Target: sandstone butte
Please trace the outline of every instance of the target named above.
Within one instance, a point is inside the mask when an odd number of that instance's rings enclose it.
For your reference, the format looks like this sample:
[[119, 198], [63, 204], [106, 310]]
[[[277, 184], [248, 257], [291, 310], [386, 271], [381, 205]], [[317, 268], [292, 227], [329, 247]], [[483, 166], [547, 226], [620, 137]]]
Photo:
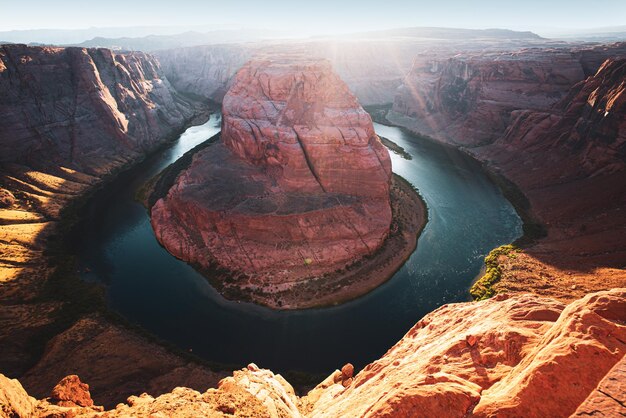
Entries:
[[588, 295], [567, 305], [556, 300], [527, 294], [509, 295], [503, 293], [487, 301], [445, 305], [424, 317], [385, 355], [356, 374], [350, 364], [336, 371], [304, 396], [298, 397], [289, 383], [279, 375], [251, 364], [220, 381], [217, 387], [203, 392], [181, 387], [155, 397], [145, 393], [135, 396], [107, 411], [94, 404], [87, 385], [76, 376], [68, 376], [52, 389], [50, 396], [38, 401], [28, 395], [19, 382], [0, 375], [0, 403], [4, 416], [39, 417], [159, 417], [227, 417], [514, 417], [623, 416], [626, 412], [624, 402], [626, 375], [626, 289], [615, 289]]
[[[253, 294], [253, 300], [275, 307], [293, 308], [328, 302], [320, 288], [363, 258], [377, 252], [387, 240], [392, 222], [392, 174], [389, 154], [374, 131], [371, 119], [345, 84], [333, 71], [328, 61], [289, 56], [252, 60], [240, 69], [223, 101], [221, 141], [198, 152], [187, 169], [181, 172], [166, 196], [156, 202], [151, 211], [153, 228], [159, 241], [174, 255], [206, 270], [216, 266], [233, 273], [224, 280], [241, 293]], [[405, 259], [395, 257], [394, 264], [372, 277], [376, 282], [387, 279]], [[352, 288], [358, 288], [351, 297], [370, 290], [372, 285], [367, 276], [358, 278]], [[399, 252], [404, 253], [413, 249], [416, 231]], [[411, 212], [418, 213], [424, 210], [408, 202]], [[302, 287], [314, 282], [315, 294]], [[340, 287], [334, 281], [330, 294]], [[284, 299], [285, 292], [299, 296]]]

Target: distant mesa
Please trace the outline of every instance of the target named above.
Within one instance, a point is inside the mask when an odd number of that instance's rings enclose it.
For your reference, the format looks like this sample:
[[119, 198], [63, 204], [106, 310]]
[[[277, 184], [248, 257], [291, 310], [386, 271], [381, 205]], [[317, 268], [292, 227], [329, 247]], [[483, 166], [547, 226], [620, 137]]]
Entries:
[[[217, 267], [230, 273], [212, 281], [229, 297], [254, 301], [278, 308], [292, 308], [337, 302], [337, 297], [347, 299], [367, 291], [394, 273], [415, 246], [415, 237], [424, 217], [419, 201], [404, 183], [400, 187], [393, 181], [389, 154], [374, 131], [371, 119], [345, 84], [332, 70], [329, 62], [294, 56], [283, 56], [279, 58], [252, 60], [240, 69], [223, 101], [221, 140], [196, 153], [188, 167], [182, 170], [167, 192], [151, 209], [152, 223], [158, 239], [171, 253], [207, 271]], [[412, 216], [412, 225], [396, 235], [396, 245], [404, 248], [397, 260], [375, 274], [363, 259], [379, 253], [390, 239], [393, 194], [410, 200], [406, 207], [421, 216]]]

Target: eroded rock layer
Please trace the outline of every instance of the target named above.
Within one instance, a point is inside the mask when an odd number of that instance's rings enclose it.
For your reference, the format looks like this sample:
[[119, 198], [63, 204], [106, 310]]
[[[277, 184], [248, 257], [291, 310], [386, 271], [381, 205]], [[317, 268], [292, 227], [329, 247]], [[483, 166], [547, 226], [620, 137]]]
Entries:
[[570, 301], [592, 291], [626, 286], [626, 249], [624, 212], [626, 208], [626, 145], [625, 71], [626, 43], [610, 45], [569, 51], [537, 50], [482, 57], [460, 57], [443, 62], [431, 62], [431, 68], [418, 60], [399, 93], [389, 118], [401, 125], [441, 141], [463, 145], [468, 152], [511, 181], [521, 190], [522, 195], [507, 181], [503, 183], [514, 203], [524, 214], [526, 223], [524, 249], [513, 257], [498, 256], [501, 279], [493, 288], [497, 291], [529, 291]]
[[152, 209], [152, 224], [161, 243], [176, 256], [204, 267], [216, 262], [220, 267], [243, 274], [250, 280], [240, 282], [241, 287], [262, 287], [269, 291], [284, 290], [300, 281], [333, 273], [377, 250], [388, 235], [392, 216], [390, 202], [391, 164], [388, 153], [373, 130], [371, 119], [326, 61], [290, 57], [285, 59], [253, 60], [239, 71], [231, 88], [224, 99], [221, 141], [196, 154], [189, 168], [181, 173], [166, 197], [156, 202]]
[[[24, 373], [46, 355], [44, 345], [53, 337], [69, 327], [83, 314], [101, 309], [102, 296], [94, 285], [83, 283], [78, 277], [70, 257], [59, 251], [59, 240], [62, 211], [109, 174], [142, 158], [185, 127], [202, 109], [178, 95], [170, 86], [154, 57], [141, 53], [118, 54], [106, 49], [31, 47], [23, 45], [2, 45], [0, 51], [0, 219], [0, 367], [7, 375], [24, 377]], [[116, 330], [116, 346], [101, 344], [95, 351], [87, 348], [87, 327], [73, 334], [71, 349], [64, 350], [75, 359], [98, 351], [86, 362], [94, 370], [107, 363], [107, 367], [98, 380], [92, 380], [94, 387], [111, 389], [112, 369], [124, 370], [126, 383], [134, 389], [168, 370], [180, 367], [179, 359], [170, 354], [158, 367], [145, 367], [116, 354], [122, 352], [154, 351], [154, 346], [124, 327], [114, 327], [100, 317], [99, 327]], [[73, 370], [77, 363], [64, 368], [61, 361], [47, 363], [45, 370], [32, 379], [24, 378], [24, 385], [37, 396], [42, 385], [49, 392], [49, 385]], [[123, 390], [100, 397], [99, 402], [108, 403]]]
[[546, 110], [566, 96], [572, 86], [595, 73], [603, 61], [610, 57], [626, 54], [626, 42], [612, 45], [585, 49], [578, 48], [531, 48], [505, 52], [465, 53], [447, 59], [434, 59], [432, 55], [426, 54], [417, 57], [402, 86], [398, 89], [389, 118], [394, 122], [408, 127], [413, 130], [453, 144], [471, 147], [489, 144], [502, 136], [512, 119], [511, 112], [522, 109]]
[[619, 416], [624, 414], [623, 399], [624, 355], [626, 351], [626, 289], [615, 289], [589, 295], [568, 305], [555, 300], [531, 295], [501, 295], [483, 302], [445, 305], [424, 317], [385, 355], [356, 374], [350, 363], [333, 373], [305, 396], [298, 397], [289, 383], [281, 376], [252, 364], [221, 381], [216, 388], [202, 393], [182, 387], [156, 397], [149, 394], [128, 397], [128, 401], [107, 412], [92, 404], [88, 386], [73, 376], [63, 379], [48, 398], [38, 401], [28, 396], [17, 381], [0, 377], [0, 400], [6, 414], [41, 417], [54, 413], [85, 417], [160, 416], [184, 417], [191, 416], [325, 417], [518, 417]]

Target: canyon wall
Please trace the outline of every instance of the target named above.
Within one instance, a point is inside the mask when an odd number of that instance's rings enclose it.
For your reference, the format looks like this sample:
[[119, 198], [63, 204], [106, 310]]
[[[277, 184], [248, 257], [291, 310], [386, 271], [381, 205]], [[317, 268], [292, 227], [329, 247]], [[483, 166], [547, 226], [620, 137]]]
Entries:
[[156, 147], [194, 115], [193, 107], [175, 92], [161, 73], [158, 62], [152, 57], [142, 53], [117, 54], [105, 49], [51, 48], [8, 45], [0, 49], [0, 87], [4, 93], [0, 101], [0, 111], [3, 115], [0, 125], [0, 164], [18, 163], [35, 168], [61, 166], [92, 175], [102, 175], [114, 168], [138, 158]]
[[584, 49], [580, 47], [542, 48], [525, 48], [510, 52], [466, 52], [450, 58], [437, 59], [429, 55], [418, 56], [395, 97], [392, 110], [388, 116], [389, 120], [418, 132], [452, 144], [470, 147], [485, 145], [493, 142], [503, 134], [511, 121], [511, 112], [522, 109], [546, 110], [566, 96], [573, 85], [594, 74], [606, 58], [626, 54], [626, 43]]
[[520, 110], [512, 113], [512, 122], [502, 137], [489, 146], [471, 150], [477, 157], [486, 161], [519, 186], [529, 199], [533, 212], [547, 227], [547, 236], [514, 259], [502, 258], [507, 270], [497, 288], [518, 291], [531, 289], [537, 293], [569, 298], [578, 297], [591, 290], [626, 286], [626, 243], [624, 239], [626, 228], [626, 130], [626, 58], [606, 60], [595, 74], [573, 86], [566, 96], [547, 111]]
[[271, 53], [280, 54], [299, 54], [327, 59], [363, 105], [389, 103], [393, 101], [395, 89], [401, 84], [404, 75], [410, 69], [413, 54], [417, 47], [414, 43], [376, 40], [366, 43], [357, 41], [327, 42], [286, 42], [274, 44], [263, 43], [240, 45], [211, 45], [159, 51], [155, 52], [159, 59], [168, 78], [179, 91], [195, 94], [220, 102], [228, 89], [237, 70], [251, 58]]
[[201, 392], [181, 387], [160, 396], [143, 395], [129, 397], [127, 401], [104, 413], [102, 407], [94, 406], [88, 387], [75, 376], [64, 377], [51, 391], [49, 397], [39, 401], [28, 396], [18, 381], [0, 376], [0, 396], [5, 414], [17, 413], [23, 416], [48, 416], [52, 413], [83, 417], [160, 416], [183, 417], [187, 416], [330, 417], [398, 417], [415, 416], [438, 417], [515, 417], [622, 416], [626, 411], [623, 404], [626, 342], [626, 289], [616, 289], [588, 295], [567, 305], [555, 300], [531, 295], [499, 295], [487, 301], [445, 305], [424, 317], [393, 347], [381, 358], [358, 372], [349, 364], [336, 371], [304, 396], [296, 396], [292, 386], [282, 377], [253, 364], [220, 381], [217, 388]]
[[525, 45], [545, 44], [531, 39], [524, 40], [497, 40], [486, 38], [464, 40], [424, 39], [399, 34], [387, 37], [373, 36], [364, 38], [358, 36], [327, 40], [267, 42], [232, 45], [211, 45], [155, 51], [167, 77], [179, 91], [220, 101], [230, 85], [237, 70], [252, 57], [270, 54], [299, 54], [314, 58], [324, 58], [330, 61], [334, 69], [363, 105], [376, 105], [393, 103], [397, 89], [411, 69], [414, 59], [420, 56], [426, 56], [430, 59], [446, 59], [461, 52], [474, 51], [478, 53], [507, 50]]
[[256, 47], [249, 45], [211, 45], [207, 46], [180, 48], [168, 50], [156, 51], [155, 54], [161, 64], [164, 73], [178, 91], [210, 99], [220, 103], [228, 89], [232, 78], [240, 67], [250, 59], [255, 52]]
[[[121, 326], [114, 326], [101, 316], [74, 329], [70, 345], [57, 351], [53, 342], [44, 347], [47, 342], [67, 329], [85, 314], [102, 310], [103, 296], [97, 286], [80, 281], [72, 261], [64, 251], [59, 235], [66, 232], [68, 215], [60, 214], [72, 202], [102, 181], [105, 176], [140, 159], [179, 132], [204, 109], [182, 97], [172, 89], [154, 57], [141, 53], [119, 54], [103, 49], [28, 47], [21, 45], [5, 45], [0, 48], [0, 216], [0, 368], [9, 376], [21, 376], [39, 361], [46, 365], [33, 378], [23, 377], [26, 387], [38, 395], [40, 387], [57, 380], [79, 365], [70, 364], [58, 357], [69, 352], [74, 359], [85, 356], [85, 365], [93, 370], [107, 369], [93, 382], [105, 394], [99, 402], [109, 403], [113, 397], [128, 393], [162, 375], [185, 366], [186, 362]], [[142, 349], [150, 353], [161, 350], [162, 363], [157, 367], [128, 360]], [[216, 377], [207, 369], [199, 368], [207, 388]], [[102, 342], [98, 347], [85, 348], [91, 342], [87, 335]], [[165, 381], [155, 384], [163, 390], [172, 388]], [[126, 358], [117, 357], [113, 351], [128, 353]], [[126, 379], [128, 387], [120, 387], [120, 378]], [[56, 361], [49, 360], [55, 350]], [[111, 346], [109, 337], [118, 341]]]
[[624, 60], [626, 43], [584, 49], [560, 50], [525, 50], [513, 53], [479, 56], [463, 56], [442, 61], [416, 61], [414, 68], [399, 91], [388, 119], [433, 139], [461, 146], [496, 172], [503, 175], [520, 188], [525, 197], [512, 190], [510, 184], [504, 184], [518, 208], [525, 211], [527, 224], [542, 223], [548, 235], [544, 238], [536, 226], [526, 230], [528, 239], [539, 239], [514, 257], [499, 256], [504, 279], [494, 288], [502, 290], [528, 291], [568, 299], [581, 296], [590, 291], [626, 285], [624, 230], [626, 226], [622, 212], [626, 207], [624, 152]]

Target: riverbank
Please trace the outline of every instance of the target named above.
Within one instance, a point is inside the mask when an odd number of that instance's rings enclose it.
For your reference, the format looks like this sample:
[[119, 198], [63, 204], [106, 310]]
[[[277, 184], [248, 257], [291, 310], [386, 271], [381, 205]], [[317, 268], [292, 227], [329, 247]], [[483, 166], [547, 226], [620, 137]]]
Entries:
[[[409, 182], [394, 174], [391, 188], [392, 230], [382, 247], [373, 254], [356, 261], [351, 265], [339, 271], [325, 273], [322, 277], [291, 283], [283, 283], [271, 291], [251, 284], [242, 286], [239, 282], [235, 283], [231, 278], [238, 277], [238, 273], [225, 270], [217, 266], [210, 270], [194, 265], [224, 297], [231, 300], [251, 302], [279, 310], [302, 309], [335, 305], [354, 299], [367, 293], [389, 280], [404, 263], [416, 248], [418, 237], [427, 222], [427, 209], [424, 201]], [[157, 200], [166, 196], [179, 174], [190, 166], [194, 154], [217, 142], [219, 134], [191, 150], [148, 182], [138, 198], [150, 209]]]
[[[200, 389], [213, 386], [223, 374], [213, 372], [208, 363], [164, 342], [134, 326], [107, 308], [104, 288], [99, 284], [83, 281], [79, 275], [75, 259], [67, 247], [66, 238], [78, 218], [80, 210], [93, 194], [124, 172], [171, 146], [188, 127], [203, 123], [210, 113], [203, 111], [186, 121], [180, 128], [169, 133], [145, 154], [132, 160], [112, 161], [99, 177], [65, 169], [51, 169], [46, 172], [26, 171], [17, 166], [4, 167], [1, 185], [15, 197], [10, 206], [0, 209], [0, 236], [2, 243], [2, 258], [0, 262], [0, 306], [1, 320], [0, 344], [3, 354], [0, 359], [3, 372], [12, 377], [21, 377], [26, 387], [41, 395], [46, 395], [61, 376], [78, 371], [95, 377], [92, 389], [100, 403], [113, 405], [136, 391], [136, 387], [151, 387], [156, 391], [165, 391], [189, 381], [188, 376], [172, 372], [189, 366], [189, 370], [195, 370], [192, 384]], [[159, 362], [142, 357], [142, 352], [158, 353]], [[113, 375], [104, 372], [97, 374], [101, 367], [122, 371]], [[71, 344], [71, 350], [57, 348]], [[116, 335], [114, 344], [109, 340]]]
[[[515, 209], [523, 223], [523, 235], [511, 243], [517, 248], [513, 257], [496, 247], [486, 259], [493, 273], [495, 265], [498, 274], [490, 275], [487, 266], [485, 273], [472, 283], [478, 299], [498, 293], [513, 292], [530, 292], [543, 296], [569, 301], [582, 297], [587, 293], [624, 286], [626, 282], [626, 270], [619, 266], [619, 249], [613, 255], [601, 249], [599, 243], [612, 240], [619, 246], [615, 231], [622, 227], [619, 213], [609, 217], [604, 214], [591, 211], [588, 215], [580, 214], [580, 208], [589, 209], [587, 203], [575, 200], [582, 189], [589, 191], [608, 188], [607, 193], [621, 194], [610, 191], [623, 189], [618, 180], [619, 172], [604, 179], [600, 177], [585, 180], [575, 179], [571, 184], [558, 182], [533, 188], [525, 187], [523, 181], [519, 182], [527, 172], [527, 168], [517, 163], [518, 159], [509, 157], [499, 161], [501, 149], [494, 145], [472, 148], [457, 146], [413, 131], [403, 118], [383, 117], [379, 109], [378, 118], [430, 141], [459, 150], [480, 163], [488, 175]], [[603, 217], [603, 222], [616, 227], [595, 227], [590, 231], [588, 227], [598, 216]]]

